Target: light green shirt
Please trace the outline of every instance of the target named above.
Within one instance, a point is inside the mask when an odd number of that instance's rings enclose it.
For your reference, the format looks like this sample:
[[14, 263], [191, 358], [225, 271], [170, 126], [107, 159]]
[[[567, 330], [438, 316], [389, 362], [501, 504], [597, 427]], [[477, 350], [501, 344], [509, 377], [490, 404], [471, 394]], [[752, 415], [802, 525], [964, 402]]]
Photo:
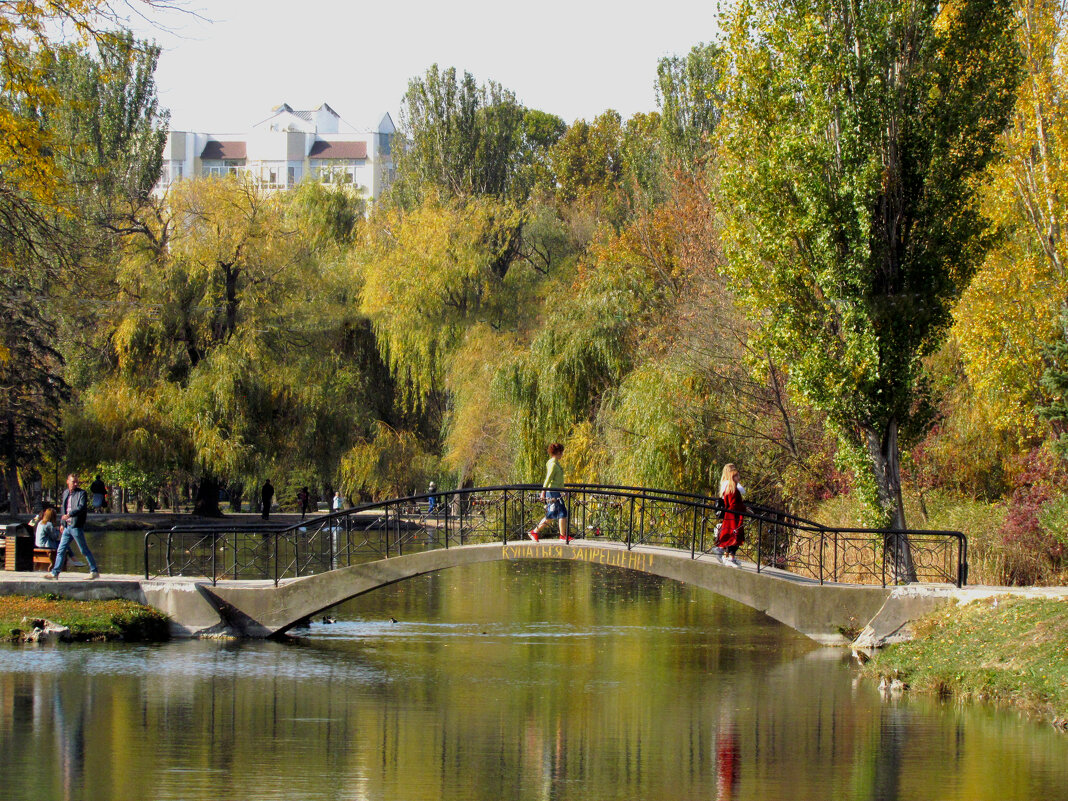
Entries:
[[564, 485], [564, 474], [562, 466], [557, 462], [555, 457], [549, 459], [546, 466], [547, 472], [543, 487], [553, 489], [563, 489]]

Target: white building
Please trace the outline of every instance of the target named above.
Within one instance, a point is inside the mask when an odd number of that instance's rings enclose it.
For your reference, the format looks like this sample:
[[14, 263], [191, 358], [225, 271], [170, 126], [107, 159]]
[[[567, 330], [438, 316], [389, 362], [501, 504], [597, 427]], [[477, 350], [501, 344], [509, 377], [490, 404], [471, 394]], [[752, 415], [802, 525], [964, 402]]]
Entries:
[[396, 129], [389, 114], [384, 115], [374, 130], [359, 130], [345, 124], [337, 113], [325, 103], [313, 110], [300, 111], [284, 103], [274, 109], [272, 115], [243, 134], [217, 134], [170, 130], [164, 152], [162, 173], [157, 189], [164, 190], [173, 182], [192, 176], [247, 174], [267, 189], [278, 190], [293, 188], [307, 177], [327, 183], [351, 184], [366, 198], [376, 199], [393, 178], [392, 139]]

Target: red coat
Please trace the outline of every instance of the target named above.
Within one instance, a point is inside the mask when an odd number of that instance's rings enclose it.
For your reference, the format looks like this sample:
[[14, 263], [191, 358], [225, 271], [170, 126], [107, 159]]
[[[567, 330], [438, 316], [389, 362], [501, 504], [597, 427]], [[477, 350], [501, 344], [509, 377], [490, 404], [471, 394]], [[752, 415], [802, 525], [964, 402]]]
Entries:
[[725, 511], [720, 530], [717, 546], [723, 548], [740, 545], [742, 541], [742, 528], [744, 520], [741, 514], [745, 509], [741, 493], [737, 489], [732, 492], [728, 492], [724, 494]]

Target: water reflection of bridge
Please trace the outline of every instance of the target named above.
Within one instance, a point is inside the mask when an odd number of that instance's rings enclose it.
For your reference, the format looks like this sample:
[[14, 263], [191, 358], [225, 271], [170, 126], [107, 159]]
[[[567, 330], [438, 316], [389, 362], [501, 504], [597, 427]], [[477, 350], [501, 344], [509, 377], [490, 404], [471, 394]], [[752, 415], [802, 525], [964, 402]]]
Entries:
[[[210, 579], [197, 585], [201, 596], [218, 615], [223, 629], [250, 636], [271, 636], [328, 607], [387, 584], [460, 565], [503, 560], [549, 559], [591, 562], [663, 576], [699, 586], [751, 606], [822, 642], [844, 642], [880, 614], [897, 625], [932, 606], [929, 597], [908, 601], [909, 612], [885, 609], [892, 596], [892, 561], [887, 544], [897, 532], [829, 527], [773, 509], [751, 504], [746, 517], [747, 538], [739, 553], [743, 568], [724, 566], [713, 555], [717, 509], [713, 498], [646, 488], [567, 485], [572, 542], [529, 543], [525, 534], [544, 513], [534, 485], [517, 485], [441, 492], [369, 504], [286, 527], [216, 525], [184, 527], [145, 535], [145, 578], [150, 580], [183, 576]], [[959, 532], [909, 531], [908, 538], [920, 583], [962, 586], [966, 577], [966, 540]]]

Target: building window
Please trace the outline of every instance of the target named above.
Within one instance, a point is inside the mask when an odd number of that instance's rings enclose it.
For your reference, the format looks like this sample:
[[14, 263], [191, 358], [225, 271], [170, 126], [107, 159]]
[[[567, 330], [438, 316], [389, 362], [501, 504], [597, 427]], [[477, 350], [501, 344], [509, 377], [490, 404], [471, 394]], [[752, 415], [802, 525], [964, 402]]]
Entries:
[[217, 177], [236, 176], [242, 172], [243, 168], [243, 164], [241, 160], [226, 160], [219, 164], [217, 163], [204, 166], [204, 175]]
[[318, 177], [320, 181], [325, 184], [354, 184], [356, 167], [352, 164], [334, 164], [323, 161], [318, 169]]

